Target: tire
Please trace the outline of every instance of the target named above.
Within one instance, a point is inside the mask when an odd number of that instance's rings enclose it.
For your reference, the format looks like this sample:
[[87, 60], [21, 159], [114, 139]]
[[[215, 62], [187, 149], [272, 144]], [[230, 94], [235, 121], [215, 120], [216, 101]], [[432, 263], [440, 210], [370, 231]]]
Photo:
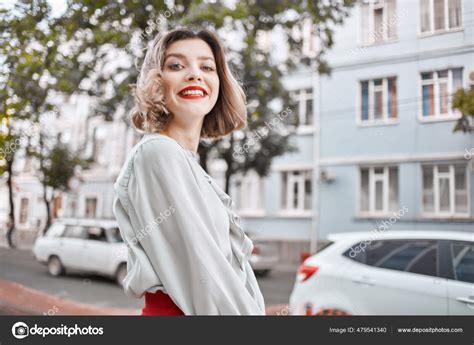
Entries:
[[255, 275], [258, 277], [265, 277], [269, 275], [270, 271], [270, 269], [263, 269], [259, 270], [254, 270]]
[[123, 287], [123, 281], [125, 278], [127, 274], [127, 264], [125, 263], [121, 263], [118, 267], [115, 276], [115, 280], [118, 285], [122, 287]]
[[50, 275], [55, 277], [63, 275], [65, 272], [64, 266], [58, 256], [51, 256], [48, 260], [47, 264], [48, 272]]

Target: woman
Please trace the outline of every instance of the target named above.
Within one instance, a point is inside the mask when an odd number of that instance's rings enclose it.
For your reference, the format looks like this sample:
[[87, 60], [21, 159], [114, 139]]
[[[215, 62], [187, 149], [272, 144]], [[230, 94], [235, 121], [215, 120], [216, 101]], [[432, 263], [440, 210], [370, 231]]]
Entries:
[[114, 211], [123, 237], [128, 246], [127, 275], [123, 282], [125, 294], [139, 298], [145, 295], [145, 305], [141, 315], [265, 315], [264, 300], [249, 262], [253, 245], [240, 226], [239, 217], [233, 212], [231, 199], [199, 165], [197, 151], [200, 138], [219, 138], [246, 125], [245, 95], [230, 71], [225, 59], [224, 49], [219, 39], [209, 31], [194, 32], [187, 29], [178, 29], [156, 38], [146, 55], [135, 90], [136, 106], [132, 113], [132, 121], [136, 128], [146, 133], [142, 139], [131, 151], [114, 186], [115, 192]]

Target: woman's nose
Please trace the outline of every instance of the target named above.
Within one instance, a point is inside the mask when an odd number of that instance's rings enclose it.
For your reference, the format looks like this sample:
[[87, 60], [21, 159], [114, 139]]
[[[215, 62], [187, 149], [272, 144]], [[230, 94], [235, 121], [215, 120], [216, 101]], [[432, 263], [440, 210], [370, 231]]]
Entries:
[[202, 81], [202, 76], [199, 69], [192, 69], [189, 74], [188, 74], [186, 78], [188, 81], [199, 80], [197, 81]]

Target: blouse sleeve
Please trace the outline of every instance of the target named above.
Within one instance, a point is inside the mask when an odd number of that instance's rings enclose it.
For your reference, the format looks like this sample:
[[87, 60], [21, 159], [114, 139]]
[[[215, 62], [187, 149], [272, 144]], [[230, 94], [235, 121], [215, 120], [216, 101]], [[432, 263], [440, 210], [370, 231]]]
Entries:
[[140, 243], [170, 297], [186, 315], [264, 315], [265, 312], [247, 290], [245, 284], [238, 276], [212, 236], [213, 231], [212, 212], [203, 197], [198, 183], [193, 174], [184, 152], [173, 142], [166, 140], [151, 140], [140, 147], [135, 156], [129, 187], [129, 195], [132, 207], [130, 216], [135, 230], [142, 233]]

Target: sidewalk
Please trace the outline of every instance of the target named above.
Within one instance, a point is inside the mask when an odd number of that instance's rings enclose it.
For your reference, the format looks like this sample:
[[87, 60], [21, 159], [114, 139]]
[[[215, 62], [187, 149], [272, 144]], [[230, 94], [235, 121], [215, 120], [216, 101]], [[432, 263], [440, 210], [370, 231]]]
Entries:
[[95, 306], [59, 298], [17, 283], [0, 279], [0, 313], [4, 315], [96, 315], [139, 315], [141, 310], [128, 309], [95, 307]]
[[[0, 279], [0, 315], [43, 315], [47, 316], [62, 315], [140, 315], [141, 310], [137, 309], [104, 308], [69, 300], [62, 299], [17, 283]], [[285, 303], [280, 305], [270, 305], [266, 307], [266, 315], [288, 315], [288, 307]]]

